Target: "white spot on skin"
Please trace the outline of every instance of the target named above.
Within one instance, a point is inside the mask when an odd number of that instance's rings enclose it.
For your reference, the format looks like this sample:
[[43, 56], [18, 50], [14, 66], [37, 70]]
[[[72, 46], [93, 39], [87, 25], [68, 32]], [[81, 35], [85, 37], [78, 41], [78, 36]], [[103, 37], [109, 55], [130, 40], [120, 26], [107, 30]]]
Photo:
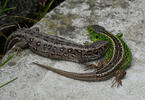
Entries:
[[62, 49], [61, 47], [60, 51], [64, 51], [63, 47]]
[[72, 53], [72, 57], [75, 57], [77, 55], [73, 54]]
[[38, 46], [40, 46], [41, 42], [39, 41], [35, 44]]

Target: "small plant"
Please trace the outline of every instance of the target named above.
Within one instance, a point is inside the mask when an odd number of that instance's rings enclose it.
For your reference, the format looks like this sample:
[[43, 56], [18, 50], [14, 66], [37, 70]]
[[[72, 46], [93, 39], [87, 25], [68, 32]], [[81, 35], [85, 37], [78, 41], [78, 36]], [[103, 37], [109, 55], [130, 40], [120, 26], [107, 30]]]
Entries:
[[0, 87], [1, 88], [11, 83], [17, 79], [19, 79], [17, 77], [13, 79], [2, 85]]
[[[3, 66], [15, 56], [15, 54], [11, 55], [13, 56], [8, 57], [8, 59], [1, 64], [0, 63], [0, 68]], [[11, 83], [17, 79], [17, 77], [13, 79], [0, 86], [0, 88], [1, 88]]]
[[0, 8], [0, 17], [2, 14], [3, 13], [10, 10], [15, 9], [17, 7], [6, 8], [8, 1], [9, 0], [5, 0], [5, 2], [2, 8], [1, 10]]
[[45, 9], [43, 13], [41, 14], [40, 19], [45, 16], [47, 12], [50, 8], [52, 4], [53, 4], [55, 0], [51, 0], [50, 3], [47, 4]]
[[6, 61], [4, 61], [1, 65], [0, 63], [0, 67], [1, 67], [7, 63], [9, 61], [16, 55], [14, 53], [12, 56], [8, 57]]

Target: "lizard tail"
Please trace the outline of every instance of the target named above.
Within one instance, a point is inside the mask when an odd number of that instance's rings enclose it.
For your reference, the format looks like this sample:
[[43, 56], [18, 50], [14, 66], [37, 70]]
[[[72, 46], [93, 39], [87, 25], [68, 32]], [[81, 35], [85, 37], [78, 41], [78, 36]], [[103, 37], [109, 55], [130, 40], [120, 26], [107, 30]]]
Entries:
[[[94, 77], [87, 78], [88, 75], [92, 73], [78, 73], [70, 72], [62, 70], [48, 66], [36, 63], [37, 62], [33, 62], [33, 64], [35, 64], [39, 66], [47, 69], [53, 72], [57, 73], [66, 77], [67, 77], [78, 80], [87, 81], [94, 81]], [[87, 75], [87, 76], [86, 77], [86, 75]]]

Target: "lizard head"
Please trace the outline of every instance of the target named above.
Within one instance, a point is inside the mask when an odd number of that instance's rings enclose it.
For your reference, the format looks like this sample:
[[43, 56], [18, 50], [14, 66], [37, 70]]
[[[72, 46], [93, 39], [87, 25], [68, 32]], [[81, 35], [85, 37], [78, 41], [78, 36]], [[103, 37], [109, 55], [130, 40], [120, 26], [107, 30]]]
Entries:
[[108, 40], [106, 41], [111, 40], [104, 34], [103, 33], [107, 32], [104, 27], [97, 25], [89, 25], [91, 26], [87, 26], [87, 29], [91, 38], [94, 42], [97, 42], [101, 40]]
[[106, 53], [105, 54], [105, 58], [108, 62], [109, 61], [112, 55], [113, 51], [113, 43], [112, 39], [107, 36], [106, 33], [108, 33], [105, 29], [104, 27], [97, 25], [89, 25], [91, 26], [87, 26], [87, 29], [92, 40], [92, 41], [97, 42], [101, 40], [104, 40], [109, 42], [109, 47]]

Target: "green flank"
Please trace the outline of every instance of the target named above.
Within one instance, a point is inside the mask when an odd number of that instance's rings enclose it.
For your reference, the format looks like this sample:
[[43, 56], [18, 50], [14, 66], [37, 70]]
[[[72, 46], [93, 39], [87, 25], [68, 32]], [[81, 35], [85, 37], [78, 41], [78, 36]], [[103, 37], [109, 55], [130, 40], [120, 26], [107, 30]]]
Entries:
[[[110, 42], [110, 45], [107, 51], [106, 52], [104, 57], [107, 62], [110, 60], [113, 54], [113, 45], [114, 45], [112, 40], [106, 35], [105, 34], [101, 34], [97, 33], [97, 34], [89, 27], [87, 27], [87, 29], [91, 38], [93, 42], [96, 42], [100, 40], [106, 40]], [[114, 35], [114, 36], [118, 38], [121, 42], [124, 48], [124, 53], [123, 62], [121, 66], [120, 65], [120, 69], [124, 69], [128, 68], [131, 64], [132, 59], [132, 55], [130, 50], [126, 43], [122, 40], [122, 38], [123, 34], [119, 33], [116, 35]], [[110, 34], [112, 34], [113, 35], [111, 32]]]
[[123, 45], [124, 49], [124, 53], [125, 53], [123, 58], [123, 62], [121, 66], [120, 65], [120, 69], [124, 69], [128, 68], [131, 64], [132, 58], [132, 54], [129, 48], [125, 42], [120, 38], [123, 37], [119, 35], [122, 33], [118, 33], [116, 36], [121, 42]]
[[109, 37], [104, 34], [101, 34], [97, 33], [97, 34], [93, 31], [92, 30], [90, 27], [87, 27], [87, 29], [91, 38], [93, 42], [97, 42], [101, 40], [105, 40], [110, 42], [110, 45], [108, 49], [105, 54], [105, 59], [108, 63], [111, 58], [113, 54], [113, 42]]

